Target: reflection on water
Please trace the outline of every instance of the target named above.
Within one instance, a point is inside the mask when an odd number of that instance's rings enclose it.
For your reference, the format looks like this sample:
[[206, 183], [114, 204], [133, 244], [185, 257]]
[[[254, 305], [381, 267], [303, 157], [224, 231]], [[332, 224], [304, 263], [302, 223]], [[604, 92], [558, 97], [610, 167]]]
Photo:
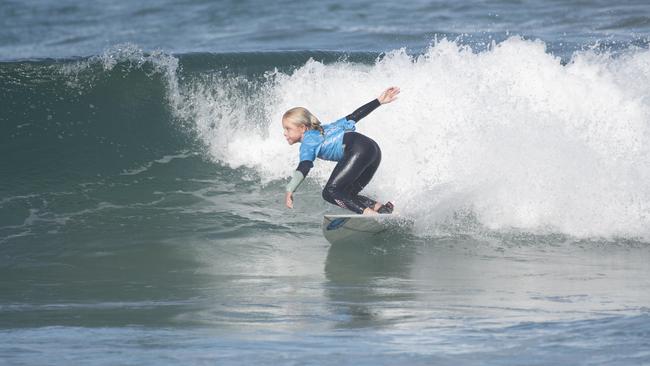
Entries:
[[650, 247], [641, 245], [565, 242], [548, 243], [549, 238], [527, 238], [519, 240], [461, 238], [413, 239], [392, 239], [374, 243], [356, 243], [334, 244], [329, 249], [325, 265], [325, 288], [331, 310], [337, 317], [337, 327], [352, 328], [390, 326], [400, 328], [418, 327], [461, 326], [469, 321], [477, 326], [500, 327], [527, 322], [565, 321], [615, 315], [635, 314], [646, 309], [650, 303], [648, 274], [650, 270]]
[[400, 244], [396, 237], [381, 237], [378, 242], [336, 243], [330, 246], [325, 264], [325, 273], [327, 280], [325, 287], [329, 300], [331, 312], [337, 315], [338, 327], [365, 327], [387, 325], [403, 320], [410, 315], [400, 309], [408, 308], [408, 303], [415, 300], [415, 289], [410, 278], [416, 247], [413, 243]]

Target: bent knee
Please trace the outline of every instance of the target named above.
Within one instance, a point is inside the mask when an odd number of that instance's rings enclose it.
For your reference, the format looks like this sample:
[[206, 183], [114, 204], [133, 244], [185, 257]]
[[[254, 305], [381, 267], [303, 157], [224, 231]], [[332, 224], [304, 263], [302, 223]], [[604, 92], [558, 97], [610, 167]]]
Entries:
[[326, 185], [322, 191], [322, 198], [331, 203], [336, 204], [336, 200], [342, 198], [344, 195], [336, 185]]
[[323, 190], [322, 191], [322, 195], [323, 199], [327, 201], [332, 203], [334, 202], [333, 195], [333, 189], [329, 186], [325, 186]]

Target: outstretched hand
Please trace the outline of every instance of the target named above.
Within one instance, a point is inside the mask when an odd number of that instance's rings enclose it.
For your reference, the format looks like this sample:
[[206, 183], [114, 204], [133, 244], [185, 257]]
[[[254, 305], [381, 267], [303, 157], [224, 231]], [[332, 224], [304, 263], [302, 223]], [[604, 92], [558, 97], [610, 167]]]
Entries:
[[397, 99], [397, 95], [401, 92], [400, 91], [399, 87], [390, 87], [387, 89], [377, 98], [380, 103], [380, 104], [384, 104], [389, 103]]

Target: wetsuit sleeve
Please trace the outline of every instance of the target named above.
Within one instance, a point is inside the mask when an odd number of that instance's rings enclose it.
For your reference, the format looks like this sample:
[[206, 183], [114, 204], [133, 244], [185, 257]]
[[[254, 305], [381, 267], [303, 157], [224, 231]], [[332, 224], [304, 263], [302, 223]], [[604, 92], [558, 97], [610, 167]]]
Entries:
[[295, 192], [307, 175], [309, 171], [313, 166], [313, 162], [309, 160], [305, 160], [300, 162], [297, 168], [293, 173], [291, 181], [287, 184], [286, 189], [287, 192]]
[[345, 118], [348, 120], [357, 122], [366, 116], [380, 106], [381, 104], [378, 99], [374, 99], [374, 100], [370, 102], [365, 104], [357, 109]]
[[313, 161], [308, 160], [304, 160], [300, 162], [296, 170], [299, 171], [306, 177], [309, 171], [313, 166]]

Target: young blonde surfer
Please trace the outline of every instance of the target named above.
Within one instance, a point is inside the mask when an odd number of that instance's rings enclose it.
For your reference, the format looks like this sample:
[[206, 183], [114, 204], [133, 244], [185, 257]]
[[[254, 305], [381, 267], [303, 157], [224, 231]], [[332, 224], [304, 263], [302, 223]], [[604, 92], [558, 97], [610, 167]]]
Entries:
[[300, 162], [286, 188], [285, 203], [288, 208], [293, 208], [293, 194], [311, 169], [316, 158], [338, 162], [331, 175], [322, 193], [324, 199], [333, 204], [360, 214], [392, 213], [393, 205], [390, 201], [383, 205], [372, 199], [358, 194], [371, 180], [381, 161], [381, 151], [377, 143], [368, 137], [355, 131], [355, 124], [382, 104], [386, 104], [395, 100], [400, 91], [399, 87], [389, 87], [378, 98], [362, 106], [347, 116], [329, 124], [321, 125], [320, 121], [304, 107], [295, 107], [285, 112], [282, 119], [285, 139], [291, 145], [300, 141]]

